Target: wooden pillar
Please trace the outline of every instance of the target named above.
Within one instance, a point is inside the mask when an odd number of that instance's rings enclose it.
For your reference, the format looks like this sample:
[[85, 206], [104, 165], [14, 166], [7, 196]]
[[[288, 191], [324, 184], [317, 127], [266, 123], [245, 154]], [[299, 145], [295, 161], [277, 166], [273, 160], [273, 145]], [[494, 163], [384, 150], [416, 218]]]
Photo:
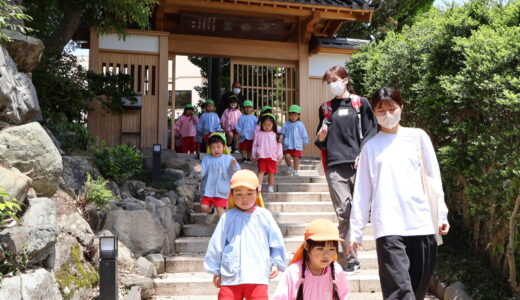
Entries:
[[306, 18], [300, 17], [299, 27], [298, 58], [298, 64], [297, 81], [298, 85], [297, 94], [297, 99], [296, 103], [300, 106], [303, 113], [301, 115], [301, 120], [305, 125], [309, 136], [311, 140], [311, 142], [304, 151], [304, 155], [310, 155], [310, 147], [314, 147], [313, 143], [314, 129], [310, 128], [310, 123], [309, 114], [316, 110], [316, 108], [312, 106], [312, 102], [310, 96], [309, 63], [309, 45], [305, 40], [307, 32], [305, 24], [306, 22]]

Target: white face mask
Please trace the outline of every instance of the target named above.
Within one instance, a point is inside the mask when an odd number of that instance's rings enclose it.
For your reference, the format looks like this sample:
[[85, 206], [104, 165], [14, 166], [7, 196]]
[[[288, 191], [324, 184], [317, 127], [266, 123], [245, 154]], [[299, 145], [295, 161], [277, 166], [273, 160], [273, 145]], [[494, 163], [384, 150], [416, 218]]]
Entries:
[[240, 94], [241, 89], [239, 88], [233, 88], [233, 93], [237, 95]]
[[232, 104], [229, 106], [233, 109], [237, 108], [237, 104]]
[[346, 87], [342, 80], [338, 80], [340, 81], [336, 81], [329, 83], [329, 88], [331, 93], [335, 96], [342, 96], [346, 91]]
[[382, 116], [376, 116], [377, 122], [378, 124], [387, 129], [391, 129], [397, 126], [399, 123], [401, 119], [401, 110], [399, 109], [392, 113], [394, 114], [388, 113]]

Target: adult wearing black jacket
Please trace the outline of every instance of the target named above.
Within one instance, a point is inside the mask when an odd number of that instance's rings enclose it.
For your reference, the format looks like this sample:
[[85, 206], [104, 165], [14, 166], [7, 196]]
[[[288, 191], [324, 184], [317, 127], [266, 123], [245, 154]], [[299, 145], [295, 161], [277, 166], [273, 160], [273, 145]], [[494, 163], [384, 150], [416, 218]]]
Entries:
[[[353, 107], [352, 98], [353, 90], [349, 82], [349, 76], [346, 68], [339, 66], [334, 66], [323, 75], [323, 80], [327, 82], [330, 90], [335, 97], [329, 102], [331, 109], [330, 120], [324, 121], [326, 114], [320, 105], [319, 112], [320, 122], [317, 131], [317, 135], [315, 143], [322, 151], [326, 151], [326, 177], [331, 197], [339, 222], [340, 237], [346, 241], [350, 240], [349, 235], [351, 204], [358, 158], [361, 148], [366, 141], [377, 133], [377, 122], [367, 98], [361, 98], [359, 112]], [[354, 257], [350, 257], [349, 262], [345, 270], [351, 272], [359, 269], [359, 261]], [[344, 255], [346, 255], [346, 243], [341, 243]]]
[[220, 118], [225, 110], [229, 107], [230, 102], [231, 98], [236, 98], [239, 106], [241, 109], [243, 106], [243, 102], [245, 101], [245, 97], [241, 94], [241, 83], [237, 81], [235, 81], [232, 85], [232, 91], [230, 91], [224, 94], [221, 98], [218, 104], [217, 111], [216, 111], [219, 117]]

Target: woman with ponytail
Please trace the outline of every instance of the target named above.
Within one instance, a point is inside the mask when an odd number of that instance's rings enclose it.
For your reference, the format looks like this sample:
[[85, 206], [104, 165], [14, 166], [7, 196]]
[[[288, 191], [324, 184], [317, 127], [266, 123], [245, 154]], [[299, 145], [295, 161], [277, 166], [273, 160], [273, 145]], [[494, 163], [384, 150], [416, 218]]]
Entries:
[[346, 300], [349, 292], [348, 280], [343, 270], [337, 261], [338, 243], [345, 241], [339, 237], [339, 231], [336, 225], [329, 220], [321, 219], [315, 219], [307, 226], [304, 236], [305, 240], [295, 254], [290, 265], [286, 270], [283, 277], [279, 283], [274, 296], [273, 300]]

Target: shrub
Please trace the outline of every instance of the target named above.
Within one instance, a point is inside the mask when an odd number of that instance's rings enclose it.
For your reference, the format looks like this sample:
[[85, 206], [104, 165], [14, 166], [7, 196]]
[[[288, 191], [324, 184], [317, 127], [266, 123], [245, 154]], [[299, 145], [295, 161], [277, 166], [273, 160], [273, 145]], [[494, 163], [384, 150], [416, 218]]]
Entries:
[[17, 216], [16, 215], [21, 209], [15, 198], [11, 199], [8, 193], [4, 192], [4, 188], [0, 187], [0, 226], [4, 225], [5, 222], [10, 218], [12, 218], [18, 220]]
[[107, 189], [106, 186], [108, 183], [108, 181], [102, 178], [92, 179], [91, 175], [87, 173], [87, 179], [85, 183], [85, 190], [83, 194], [83, 201], [85, 204], [90, 203], [94, 204], [98, 209], [104, 210], [108, 208], [114, 196], [111, 190]]
[[94, 154], [96, 163], [101, 173], [104, 177], [112, 179], [118, 183], [122, 183], [131, 178], [142, 169], [142, 155], [136, 147], [131, 145], [119, 145], [111, 148], [104, 146], [100, 148], [93, 147]]
[[478, 251], [485, 252], [499, 273], [508, 274], [510, 286], [520, 294], [517, 275], [520, 271], [520, 253], [518, 209], [520, 202], [520, 117], [520, 1], [513, 1], [506, 5], [490, 0], [471, 0], [462, 7], [452, 7], [445, 12], [431, 11], [410, 27], [405, 27], [401, 33], [389, 33], [385, 40], [367, 46], [359, 54], [355, 54], [349, 64], [356, 90], [363, 95], [369, 95], [382, 86], [392, 86], [400, 90], [405, 100], [404, 124], [421, 127], [428, 131], [437, 150], [448, 204], [451, 210], [464, 216], [462, 223], [470, 234], [467, 241]]
[[8, 42], [12, 39], [9, 35], [2, 31], [2, 29], [6, 29], [14, 31], [18, 31], [25, 34], [33, 30], [23, 25], [23, 21], [29, 21], [33, 19], [31, 17], [24, 13], [24, 7], [20, 6], [11, 3], [7, 0], [0, 0], [0, 42], [4, 40]]
[[71, 123], [64, 120], [57, 121], [53, 121], [46, 124], [49, 129], [53, 134], [59, 141], [63, 150], [69, 152], [76, 149], [79, 150], [88, 150], [90, 146], [94, 141], [94, 137], [89, 134], [87, 129], [84, 124], [76, 123]]

